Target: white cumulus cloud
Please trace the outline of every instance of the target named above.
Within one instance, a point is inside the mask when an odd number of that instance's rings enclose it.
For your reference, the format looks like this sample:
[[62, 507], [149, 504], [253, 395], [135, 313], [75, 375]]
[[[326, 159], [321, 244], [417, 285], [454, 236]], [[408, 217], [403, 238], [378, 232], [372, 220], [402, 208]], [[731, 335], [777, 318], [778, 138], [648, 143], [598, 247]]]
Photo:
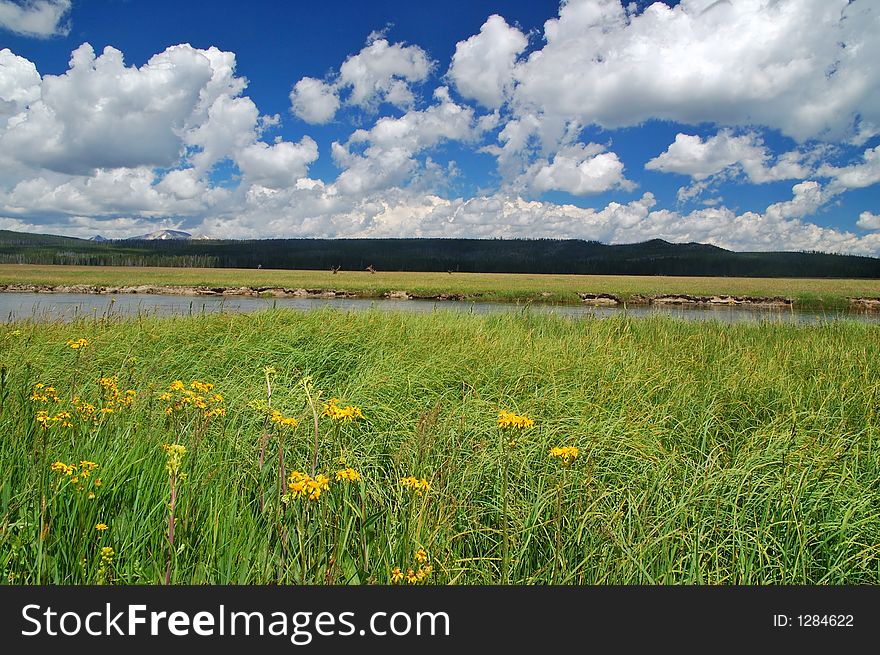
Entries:
[[325, 124], [333, 119], [340, 105], [337, 89], [332, 85], [311, 77], [304, 77], [296, 83], [290, 93], [291, 109], [294, 114], [306, 122], [312, 124]]
[[474, 99], [484, 106], [493, 109], [500, 107], [507, 97], [513, 82], [513, 70], [517, 57], [524, 51], [528, 44], [527, 37], [518, 29], [508, 25], [504, 18], [498, 15], [491, 15], [480, 28], [480, 33], [458, 43], [448, 73], [449, 77], [460, 94], [464, 97]]
[[24, 36], [45, 37], [68, 34], [70, 29], [69, 24], [65, 19], [71, 8], [71, 0], [25, 0], [21, 2], [15, 2], [11, 0], [0, 0], [0, 27]]
[[803, 164], [804, 154], [797, 151], [783, 153], [774, 159], [758, 134], [751, 132], [737, 136], [730, 130], [725, 129], [704, 140], [695, 135], [677, 134], [675, 140], [663, 153], [647, 162], [645, 169], [678, 173], [691, 176], [695, 180], [700, 181], [729, 169], [739, 167], [752, 183], [756, 183], [803, 178], [810, 174], [810, 168]]
[[[411, 110], [399, 118], [385, 117], [378, 120], [370, 130], [357, 129], [345, 145], [334, 142], [332, 152], [334, 160], [343, 169], [334, 185], [344, 193], [363, 193], [381, 188], [402, 184], [418, 166], [414, 156], [444, 141], [466, 141], [480, 136], [481, 123], [475, 119], [473, 108], [460, 105], [450, 99], [448, 89], [441, 87], [434, 92], [435, 104], [424, 110]], [[352, 149], [363, 146], [363, 154]]]
[[868, 211], [863, 211], [859, 216], [857, 223], [857, 226], [866, 230], [880, 230], [880, 215], [874, 214]]
[[514, 67], [512, 105], [519, 116], [530, 113], [557, 120], [564, 119], [611, 128], [636, 125], [650, 119], [672, 120], [687, 124], [710, 122], [723, 125], [767, 126], [801, 141], [816, 138], [834, 140], [859, 133], [864, 140], [880, 123], [880, 67], [864, 65], [869, 61], [880, 60], [880, 14], [873, 0], [742, 0], [731, 1], [685, 0], [673, 8], [657, 1], [638, 14], [615, 0], [569, 0], [561, 5], [558, 17], [547, 21], [544, 28], [545, 45]]
[[326, 123], [332, 120], [341, 104], [341, 93], [347, 91], [346, 103], [370, 111], [375, 111], [380, 103], [386, 102], [402, 109], [410, 109], [415, 99], [410, 85], [425, 80], [433, 68], [433, 63], [425, 51], [416, 45], [408, 46], [401, 43], [392, 44], [378, 34], [372, 34], [368, 44], [357, 54], [348, 57], [342, 64], [338, 75], [334, 81], [326, 82], [310, 77], [304, 77], [296, 83], [290, 93], [291, 111], [306, 122], [316, 124]]
[[817, 176], [833, 178], [828, 187], [836, 194], [847, 190], [867, 187], [880, 182], [880, 145], [872, 149], [865, 150], [862, 156], [862, 162], [842, 167], [837, 167], [830, 165], [823, 165], [817, 172]]
[[615, 152], [605, 152], [605, 147], [592, 144], [578, 144], [560, 149], [550, 161], [540, 161], [534, 164], [526, 174], [530, 187], [539, 192], [554, 190], [564, 191], [574, 195], [584, 195], [600, 193], [616, 188], [631, 190], [635, 187], [634, 183], [626, 179], [623, 172], [624, 166]]

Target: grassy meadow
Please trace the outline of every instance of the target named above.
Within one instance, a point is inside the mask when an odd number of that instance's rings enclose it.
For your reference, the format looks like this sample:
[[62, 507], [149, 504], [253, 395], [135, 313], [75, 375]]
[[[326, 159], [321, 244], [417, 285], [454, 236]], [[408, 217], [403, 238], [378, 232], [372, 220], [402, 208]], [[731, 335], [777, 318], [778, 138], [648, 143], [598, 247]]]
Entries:
[[118, 286], [134, 285], [228, 287], [274, 287], [342, 290], [369, 297], [380, 297], [387, 292], [404, 291], [419, 295], [457, 294], [469, 299], [493, 301], [532, 301], [566, 303], [580, 303], [578, 293], [613, 294], [625, 301], [635, 297], [669, 294], [685, 294], [703, 296], [722, 295], [793, 298], [795, 308], [846, 309], [850, 297], [880, 298], [880, 279], [842, 280], [838, 279], [635, 276], [501, 274], [487, 273], [436, 273], [343, 271], [291, 270], [207, 268], [117, 267], [0, 264], [0, 284], [85, 285]]
[[[880, 399], [880, 326], [846, 322], [815, 325], [690, 323], [669, 318], [577, 320], [523, 313], [501, 315], [350, 313], [329, 310], [304, 313], [276, 311], [239, 315], [5, 324], [0, 330], [0, 567], [6, 584], [300, 584], [880, 584], [880, 449], [877, 412]], [[228, 273], [185, 271], [189, 276]]]

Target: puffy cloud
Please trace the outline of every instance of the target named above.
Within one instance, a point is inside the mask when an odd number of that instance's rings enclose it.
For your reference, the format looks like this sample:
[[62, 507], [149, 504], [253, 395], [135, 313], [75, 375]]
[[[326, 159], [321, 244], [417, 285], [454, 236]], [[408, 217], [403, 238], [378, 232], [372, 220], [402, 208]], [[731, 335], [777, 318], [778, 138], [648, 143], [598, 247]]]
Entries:
[[207, 120], [189, 132], [185, 140], [188, 145], [198, 146], [199, 150], [191, 158], [197, 171], [203, 173], [210, 169], [216, 162], [231, 158], [254, 141], [259, 113], [257, 108], [250, 98], [231, 98], [227, 96], [220, 96], [210, 107]]
[[204, 212], [229, 196], [229, 192], [221, 188], [209, 188], [186, 170], [171, 172], [157, 185], [154, 170], [149, 167], [101, 169], [91, 176], [72, 176], [42, 175], [21, 181], [6, 193], [0, 193], [0, 212], [28, 216], [38, 216], [46, 214], [62, 214], [113, 217], [126, 214], [156, 218], [171, 215], [192, 215]]
[[[443, 141], [465, 141], [476, 138], [484, 125], [475, 120], [473, 108], [462, 106], [452, 101], [446, 88], [441, 86], [435, 92], [435, 104], [424, 110], [411, 110], [399, 118], [385, 117], [378, 120], [370, 130], [355, 130], [345, 146], [335, 141], [332, 147], [332, 155], [336, 164], [344, 169], [334, 185], [343, 193], [358, 194], [403, 183], [418, 166], [414, 156]], [[362, 155], [352, 151], [352, 147], [367, 144]]]
[[872, 149], [865, 150], [862, 156], [862, 163], [841, 167], [837, 167], [830, 165], [825, 165], [819, 168], [817, 175], [821, 177], [829, 177], [833, 179], [829, 186], [829, 190], [833, 193], [840, 193], [847, 190], [867, 187], [880, 182], [880, 145]]
[[391, 44], [384, 38], [374, 40], [361, 50], [359, 54], [348, 58], [341, 66], [338, 83], [340, 87], [352, 87], [348, 102], [354, 105], [366, 108], [372, 108], [380, 101], [386, 101], [404, 109], [411, 106], [413, 99], [408, 83], [423, 81], [428, 75], [432, 66], [431, 61], [425, 52], [419, 46], [405, 46], [399, 43]]
[[244, 147], [236, 155], [236, 161], [247, 182], [273, 188], [282, 188], [294, 185], [298, 179], [306, 177], [308, 170], [308, 165], [318, 158], [318, 148], [316, 142], [306, 135], [299, 143], [281, 142], [271, 145], [258, 141]]
[[800, 218], [814, 213], [828, 198], [828, 194], [823, 191], [822, 187], [818, 182], [810, 180], [799, 183], [792, 187], [793, 196], [792, 200], [771, 204], [766, 211], [766, 215], [774, 219]]
[[324, 124], [332, 120], [341, 104], [336, 87], [314, 78], [304, 77], [296, 83], [290, 93], [292, 112], [307, 123], [314, 124]]
[[182, 145], [180, 134], [198, 120], [219, 90], [228, 88], [228, 82], [213, 79], [231, 75], [230, 71], [213, 69], [212, 60], [206, 53], [188, 46], [175, 46], [153, 57], [141, 68], [125, 67], [121, 51], [108, 46], [97, 58], [90, 44], [83, 44], [72, 53], [69, 70], [61, 76], [46, 75], [42, 80], [41, 97], [8, 123], [6, 131], [0, 137], [0, 148], [24, 164], [70, 174], [85, 174], [97, 168], [135, 167], [143, 165], [173, 166], [179, 158]]
[[513, 83], [513, 72], [516, 59], [525, 49], [528, 44], [528, 39], [520, 30], [507, 24], [503, 17], [496, 15], [491, 15], [482, 26], [479, 34], [458, 43], [448, 72], [448, 76], [460, 94], [465, 97], [477, 100], [482, 105], [492, 109], [499, 108], [505, 100]]
[[678, 173], [691, 176], [695, 180], [699, 181], [735, 167], [741, 168], [751, 182], [762, 183], [779, 180], [804, 178], [810, 174], [810, 169], [802, 163], [804, 154], [794, 150], [780, 155], [772, 166], [767, 165], [773, 158], [758, 134], [751, 132], [736, 137], [731, 130], [722, 130], [704, 141], [700, 137], [681, 133], [677, 134], [675, 140], [665, 151], [645, 165], [645, 169]]
[[31, 103], [36, 101], [40, 96], [40, 87], [41, 79], [35, 65], [27, 59], [15, 55], [8, 49], [1, 49], [0, 54], [0, 131], [5, 128], [9, 119], [23, 111]]
[[623, 173], [624, 166], [615, 152], [604, 152], [604, 147], [592, 143], [587, 145], [579, 144], [563, 148], [554, 156], [552, 162], [540, 161], [534, 164], [526, 174], [530, 187], [539, 192], [554, 190], [564, 191], [576, 195], [584, 195], [604, 192], [616, 188], [631, 190], [636, 187], [632, 182], [626, 179]]
[[347, 104], [374, 112], [381, 102], [386, 102], [402, 109], [409, 109], [414, 104], [414, 98], [410, 85], [424, 80], [432, 70], [433, 64], [426, 52], [417, 46], [406, 46], [400, 43], [391, 44], [380, 35], [373, 33], [368, 43], [358, 54], [348, 57], [341, 66], [337, 79], [331, 83], [306, 76], [296, 83], [290, 93], [291, 112], [309, 123], [326, 123], [332, 120], [341, 103], [340, 95], [343, 90], [348, 90]]
[[544, 23], [545, 46], [515, 66], [512, 105], [517, 115], [534, 114], [549, 119], [564, 119], [611, 128], [639, 124], [650, 119], [672, 120], [687, 124], [706, 122], [730, 125], [764, 125], [802, 141], [812, 138], [833, 139], [860, 133], [863, 140], [880, 124], [880, 68], [865, 65], [866, 61], [880, 60], [880, 16], [871, 0], [742, 0], [735, 1], [685, 0], [673, 8], [657, 1], [639, 14], [615, 0], [570, 0], [562, 3], [558, 17]]
[[863, 211], [859, 216], [857, 223], [857, 226], [866, 230], [880, 230], [880, 215], [874, 214], [868, 211]]
[[10, 0], [0, 0], [0, 27], [24, 36], [47, 37], [58, 35], [67, 35], [70, 29], [69, 24], [64, 19], [71, 7], [71, 0], [27, 0], [23, 3], [17, 3]]
[[278, 124], [279, 116], [262, 116], [250, 98], [240, 95], [248, 82], [235, 74], [235, 55], [212, 48], [203, 51], [184, 44], [167, 48], [139, 68], [125, 66], [121, 52], [108, 46], [99, 57], [87, 43], [72, 52], [69, 70], [62, 75], [40, 77], [32, 63], [5, 50], [0, 51], [0, 212], [24, 218], [60, 214], [100, 217], [104, 221], [124, 215], [139, 219], [167, 216], [192, 216], [226, 209], [220, 205], [234, 202], [235, 192], [209, 183], [208, 174], [221, 160], [235, 163], [244, 175], [241, 185], [285, 186], [306, 175], [308, 164], [317, 158], [317, 144], [307, 136], [295, 144], [278, 139], [272, 146], [260, 140], [263, 131]]

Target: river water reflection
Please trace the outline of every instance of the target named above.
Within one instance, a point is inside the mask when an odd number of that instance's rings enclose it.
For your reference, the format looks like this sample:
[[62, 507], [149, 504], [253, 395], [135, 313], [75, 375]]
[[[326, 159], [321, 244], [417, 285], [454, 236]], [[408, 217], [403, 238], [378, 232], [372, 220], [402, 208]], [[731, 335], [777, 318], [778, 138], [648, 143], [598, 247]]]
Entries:
[[0, 315], [3, 321], [29, 320], [44, 321], [55, 320], [68, 321], [82, 317], [179, 316], [208, 314], [220, 312], [252, 312], [274, 308], [307, 311], [330, 308], [348, 311], [376, 310], [421, 313], [440, 311], [453, 311], [477, 314], [516, 312], [546, 313], [572, 317], [605, 317], [626, 314], [632, 317], [664, 315], [695, 321], [714, 320], [730, 323], [746, 321], [756, 322], [767, 321], [811, 324], [842, 318], [865, 322], [880, 323], [880, 313], [831, 312], [733, 306], [708, 307], [667, 306], [596, 307], [584, 304], [563, 305], [454, 301], [371, 299], [262, 298], [242, 297], [119, 294], [105, 295], [53, 293], [0, 293]]

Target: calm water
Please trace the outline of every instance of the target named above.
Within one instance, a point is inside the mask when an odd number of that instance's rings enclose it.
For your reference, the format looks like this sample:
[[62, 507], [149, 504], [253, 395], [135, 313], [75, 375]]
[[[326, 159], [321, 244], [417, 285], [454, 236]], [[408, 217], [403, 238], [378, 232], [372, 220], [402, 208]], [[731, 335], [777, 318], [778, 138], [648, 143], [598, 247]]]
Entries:
[[808, 324], [843, 318], [880, 324], [880, 314], [843, 312], [799, 311], [724, 306], [707, 308], [647, 306], [641, 307], [594, 307], [586, 305], [554, 305], [453, 301], [362, 299], [268, 298], [121, 294], [117, 295], [12, 293], [0, 293], [0, 316], [5, 323], [17, 320], [70, 320], [83, 317], [170, 316], [200, 315], [222, 312], [253, 312], [275, 307], [301, 311], [334, 308], [349, 311], [377, 310], [422, 313], [437, 311], [456, 311], [477, 314], [516, 312], [546, 313], [574, 317], [606, 317], [623, 313], [635, 317], [659, 315], [674, 316], [689, 320], [716, 320], [730, 323], [745, 321], [776, 321]]

